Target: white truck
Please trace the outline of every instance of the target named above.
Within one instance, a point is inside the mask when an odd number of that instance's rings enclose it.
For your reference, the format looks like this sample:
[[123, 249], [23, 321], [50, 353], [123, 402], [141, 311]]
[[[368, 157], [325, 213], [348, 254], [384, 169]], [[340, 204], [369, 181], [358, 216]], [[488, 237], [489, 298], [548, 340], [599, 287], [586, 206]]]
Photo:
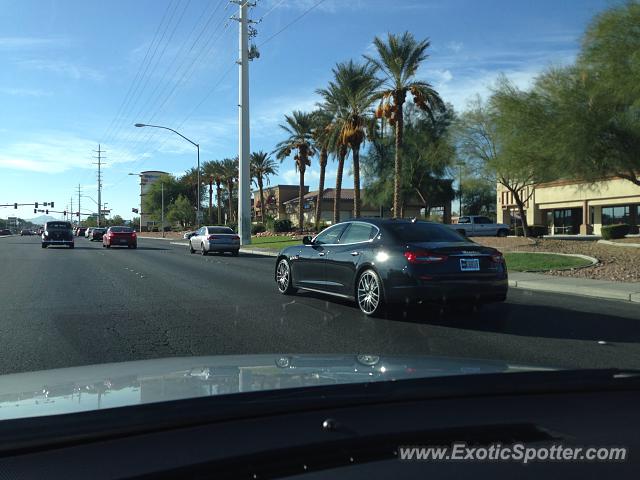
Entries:
[[460, 216], [457, 223], [448, 225], [451, 228], [468, 237], [479, 236], [491, 236], [506, 237], [509, 232], [509, 225], [505, 224], [494, 223], [492, 220], [485, 216], [480, 216], [471, 215], [467, 216]]

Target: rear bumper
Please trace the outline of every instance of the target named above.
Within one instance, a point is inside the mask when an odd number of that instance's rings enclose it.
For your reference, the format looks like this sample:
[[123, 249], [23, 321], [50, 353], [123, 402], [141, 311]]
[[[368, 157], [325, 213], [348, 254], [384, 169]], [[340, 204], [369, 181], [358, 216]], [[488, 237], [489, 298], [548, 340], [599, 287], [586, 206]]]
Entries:
[[390, 303], [413, 303], [422, 301], [444, 303], [452, 303], [460, 301], [483, 302], [496, 302], [505, 300], [508, 290], [508, 280], [506, 276], [503, 278], [491, 280], [487, 279], [479, 280], [452, 280], [440, 281], [436, 280], [422, 281], [418, 285], [400, 286], [385, 287], [385, 296]]
[[237, 244], [223, 244], [211, 243], [210, 241], [207, 247], [207, 251], [218, 252], [231, 252], [238, 251], [241, 245]]
[[42, 243], [42, 244], [49, 245], [65, 245], [74, 244], [74, 240], [48, 240], [50, 239], [44, 240], [43, 238]]

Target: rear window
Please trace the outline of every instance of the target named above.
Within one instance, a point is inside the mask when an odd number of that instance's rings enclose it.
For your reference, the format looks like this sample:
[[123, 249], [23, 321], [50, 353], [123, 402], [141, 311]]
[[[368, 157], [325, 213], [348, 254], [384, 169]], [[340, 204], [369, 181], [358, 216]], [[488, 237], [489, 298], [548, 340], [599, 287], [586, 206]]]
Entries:
[[128, 227], [111, 227], [110, 230], [114, 233], [128, 233], [132, 232], [132, 229]]
[[456, 242], [469, 241], [456, 232], [442, 225], [430, 223], [424, 223], [418, 222], [416, 223], [401, 223], [388, 225], [387, 228], [399, 241], [406, 242]]
[[64, 222], [48, 222], [46, 228], [49, 229], [71, 229], [71, 227], [70, 223]]
[[208, 227], [208, 233], [211, 234], [233, 234], [235, 233], [231, 228], [227, 227]]
[[458, 221], [459, 225], [460, 224], [466, 223], [465, 224], [471, 223], [470, 218], [471, 217], [460, 217]]

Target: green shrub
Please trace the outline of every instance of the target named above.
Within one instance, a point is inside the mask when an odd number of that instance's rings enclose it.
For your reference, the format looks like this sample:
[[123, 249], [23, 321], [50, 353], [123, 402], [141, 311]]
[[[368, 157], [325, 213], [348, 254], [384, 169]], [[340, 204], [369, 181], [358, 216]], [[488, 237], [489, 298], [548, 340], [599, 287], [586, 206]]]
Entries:
[[261, 233], [266, 231], [266, 227], [263, 224], [260, 223], [252, 225], [251, 230], [252, 235], [256, 235], [257, 233]]
[[607, 225], [601, 227], [601, 234], [602, 238], [607, 240], [612, 239], [624, 238], [628, 234], [630, 230], [630, 226], [627, 224], [617, 224], [613, 225]]
[[287, 232], [291, 231], [292, 227], [292, 222], [288, 219], [281, 219], [277, 220], [274, 220], [273, 225], [273, 231], [276, 232]]
[[[528, 225], [528, 231], [529, 237], [533, 237], [536, 238], [541, 237], [548, 234], [548, 227], [545, 225], [537, 225]], [[521, 225], [517, 225], [513, 230], [516, 236], [523, 236], [523, 230]]]

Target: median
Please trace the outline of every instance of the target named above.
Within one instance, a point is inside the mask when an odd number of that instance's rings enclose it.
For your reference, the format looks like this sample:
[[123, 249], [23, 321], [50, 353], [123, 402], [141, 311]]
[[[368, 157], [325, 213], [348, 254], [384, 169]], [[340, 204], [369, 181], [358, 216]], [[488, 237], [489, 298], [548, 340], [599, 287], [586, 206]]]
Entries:
[[508, 270], [522, 272], [546, 272], [550, 271], [579, 269], [593, 265], [594, 261], [587, 258], [589, 257], [565, 255], [551, 253], [507, 252], [504, 255]]

